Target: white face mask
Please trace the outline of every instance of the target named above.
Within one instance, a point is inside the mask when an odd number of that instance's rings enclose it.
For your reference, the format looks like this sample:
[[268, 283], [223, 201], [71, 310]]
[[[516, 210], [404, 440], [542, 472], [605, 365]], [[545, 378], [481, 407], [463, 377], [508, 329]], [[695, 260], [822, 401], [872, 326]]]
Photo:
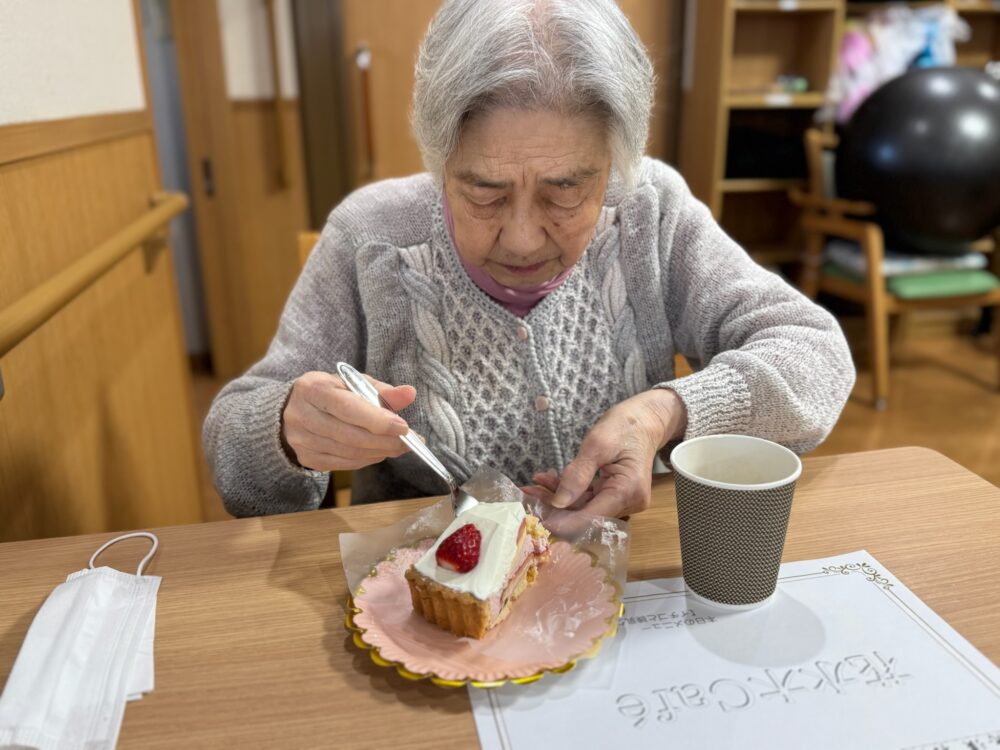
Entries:
[[[83, 748], [87, 750], [110, 750], [116, 744], [126, 701], [137, 698], [153, 689], [153, 645], [156, 599], [161, 577], [142, 575], [142, 571], [157, 549], [158, 537], [146, 532], [135, 532], [112, 539], [94, 552], [87, 569], [73, 573], [50, 594], [32, 621], [0, 700], [0, 747], [37, 748], [44, 750]], [[133, 576], [107, 567], [94, 568], [94, 560], [112, 544], [134, 536], [152, 539], [152, 547]]]

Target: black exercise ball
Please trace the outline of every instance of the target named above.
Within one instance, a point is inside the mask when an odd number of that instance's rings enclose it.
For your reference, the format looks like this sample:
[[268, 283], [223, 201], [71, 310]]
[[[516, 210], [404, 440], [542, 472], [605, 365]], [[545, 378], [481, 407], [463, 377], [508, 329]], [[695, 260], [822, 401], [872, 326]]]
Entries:
[[874, 202], [889, 246], [908, 251], [935, 252], [957, 251], [1000, 225], [1000, 84], [982, 71], [963, 68], [932, 68], [911, 71], [886, 83], [865, 100], [844, 128], [837, 154], [836, 176], [839, 196]]

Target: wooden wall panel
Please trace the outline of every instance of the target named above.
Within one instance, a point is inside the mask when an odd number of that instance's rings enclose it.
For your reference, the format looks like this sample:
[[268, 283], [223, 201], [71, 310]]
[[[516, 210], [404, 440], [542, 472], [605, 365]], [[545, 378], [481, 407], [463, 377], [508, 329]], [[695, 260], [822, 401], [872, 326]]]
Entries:
[[68, 150], [79, 146], [148, 131], [152, 126], [148, 112], [144, 110], [71, 118], [62, 120], [35, 122], [4, 126], [3, 137], [0, 141], [0, 165], [19, 160], [63, 150]]
[[[409, 114], [414, 78], [414, 68], [419, 45], [433, 16], [440, 4], [440, 0], [411, 0], [405, 4], [392, 0], [343, 0], [343, 64], [348, 72], [348, 94], [351, 113], [353, 160], [353, 184], [357, 186], [373, 181], [423, 172], [422, 159], [409, 127]], [[354, 56], [362, 44], [371, 50], [371, 59], [368, 107], [364, 106], [359, 74]], [[372, 133], [374, 163], [369, 165], [364, 141], [366, 132]]]
[[[717, 218], [722, 211], [721, 196], [715, 188], [724, 175], [724, 152], [728, 122], [728, 111], [723, 105], [723, 95], [728, 87], [728, 67], [724, 66], [722, 50], [731, 50], [733, 39], [732, 15], [727, 9], [725, 0], [703, 0], [688, 4], [694, 15], [684, 21], [690, 27], [693, 23], [694, 33], [687, 41], [695, 46], [690, 52], [693, 67], [689, 90], [682, 92], [682, 119], [679, 149], [679, 168], [695, 196], [707, 204]], [[722, 33], [717, 33], [713, 18], [717, 20]]]
[[646, 48], [652, 62], [657, 80], [647, 153], [652, 156], [672, 163], [676, 161], [680, 116], [679, 107], [683, 41], [682, 37], [683, 15], [683, 0], [619, 0], [619, 4]]
[[[409, 128], [409, 110], [412, 97], [413, 71], [419, 46], [429, 23], [440, 4], [439, 0], [414, 0], [404, 4], [391, 0], [343, 0], [343, 64], [347, 73], [350, 112], [353, 183], [357, 185], [376, 180], [412, 174], [423, 170], [422, 160]], [[620, 5], [648, 50], [658, 78], [648, 148], [648, 154], [670, 161], [675, 160], [679, 118], [679, 111], [683, 5], [682, 0], [620, 0]], [[365, 108], [355, 59], [356, 51], [362, 44], [370, 48], [369, 103]], [[374, 164], [368, 165], [364, 139], [369, 129], [373, 140]]]
[[341, 3], [293, 2], [291, 8], [293, 12], [303, 146], [310, 218], [309, 229], [321, 229], [330, 212], [352, 188], [350, 133], [346, 115], [345, 89], [348, 72], [339, 64], [343, 57], [341, 47], [343, 43]]
[[[211, 338], [214, 374], [224, 380], [237, 376], [264, 354], [274, 334], [285, 301], [298, 273], [297, 233], [309, 227], [298, 100], [282, 100], [282, 132], [287, 178], [284, 188], [277, 183], [278, 148], [273, 99], [231, 100], [226, 88], [220, 21], [216, 3], [173, 0], [171, 6], [184, 111], [190, 172], [196, 185], [192, 189]], [[211, 169], [211, 192], [204, 178], [206, 168]]]
[[250, 361], [250, 356], [241, 350], [239, 327], [251, 293], [239, 281], [240, 267], [238, 250], [241, 245], [241, 230], [237, 166], [232, 141], [232, 109], [227, 97], [220, 27], [216, 2], [171, 0], [170, 10], [176, 48], [180, 90], [182, 100], [191, 188], [211, 347], [212, 364], [218, 377], [227, 379], [239, 374]]
[[282, 107], [284, 133], [286, 184], [283, 188], [276, 181], [278, 160], [273, 101], [232, 101], [233, 139], [239, 174], [238, 195], [242, 227], [238, 267], [243, 288], [252, 292], [252, 296], [231, 335], [238, 337], [245, 367], [263, 355], [275, 334], [282, 309], [300, 270], [297, 245], [297, 233], [309, 227], [309, 222], [302, 154], [300, 114], [297, 100], [284, 100]]
[[[168, 250], [154, 253], [136, 250], [0, 361], [7, 392], [0, 402], [0, 541], [194, 522], [201, 520], [196, 440], [173, 269]], [[80, 257], [148, 209], [149, 196], [159, 189], [151, 132], [147, 132], [0, 166], [0, 309]]]

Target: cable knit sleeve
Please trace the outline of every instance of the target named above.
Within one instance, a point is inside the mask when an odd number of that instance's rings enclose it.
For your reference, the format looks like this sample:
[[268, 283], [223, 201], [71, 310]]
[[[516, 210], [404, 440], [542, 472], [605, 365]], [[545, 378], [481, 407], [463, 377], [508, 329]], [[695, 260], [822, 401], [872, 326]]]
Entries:
[[835, 319], [776, 275], [758, 266], [717, 224], [706, 207], [694, 198], [679, 175], [662, 166], [657, 181], [661, 183], [660, 259], [667, 313], [677, 350], [690, 361], [696, 373], [658, 385], [674, 390], [685, 403], [689, 414], [686, 438], [727, 432], [753, 435], [779, 442], [800, 453], [813, 449], [827, 436], [834, 425], [854, 384], [855, 372], [845, 338]]
[[315, 509], [326, 494], [329, 478], [326, 473], [304, 469], [291, 461], [280, 444], [281, 416], [295, 379], [309, 371], [334, 371], [337, 361], [360, 362], [362, 317], [355, 275], [354, 252], [350, 236], [334, 212], [303, 270], [285, 306], [277, 332], [265, 356], [240, 377], [228, 384], [214, 400], [203, 429], [203, 443], [213, 479], [228, 511], [237, 517]]

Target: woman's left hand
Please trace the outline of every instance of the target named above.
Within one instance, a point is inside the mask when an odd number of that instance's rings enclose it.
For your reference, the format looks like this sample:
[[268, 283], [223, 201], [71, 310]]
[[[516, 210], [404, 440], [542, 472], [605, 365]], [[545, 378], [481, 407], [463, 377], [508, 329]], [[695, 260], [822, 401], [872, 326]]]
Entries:
[[552, 471], [533, 476], [536, 487], [526, 488], [527, 492], [559, 508], [582, 509], [589, 513], [614, 517], [626, 516], [649, 507], [653, 459], [657, 451], [668, 442], [684, 433], [687, 420], [686, 408], [676, 393], [668, 389], [654, 389], [639, 394], [611, 408], [587, 434], [575, 459], [567, 465], [559, 477]]

